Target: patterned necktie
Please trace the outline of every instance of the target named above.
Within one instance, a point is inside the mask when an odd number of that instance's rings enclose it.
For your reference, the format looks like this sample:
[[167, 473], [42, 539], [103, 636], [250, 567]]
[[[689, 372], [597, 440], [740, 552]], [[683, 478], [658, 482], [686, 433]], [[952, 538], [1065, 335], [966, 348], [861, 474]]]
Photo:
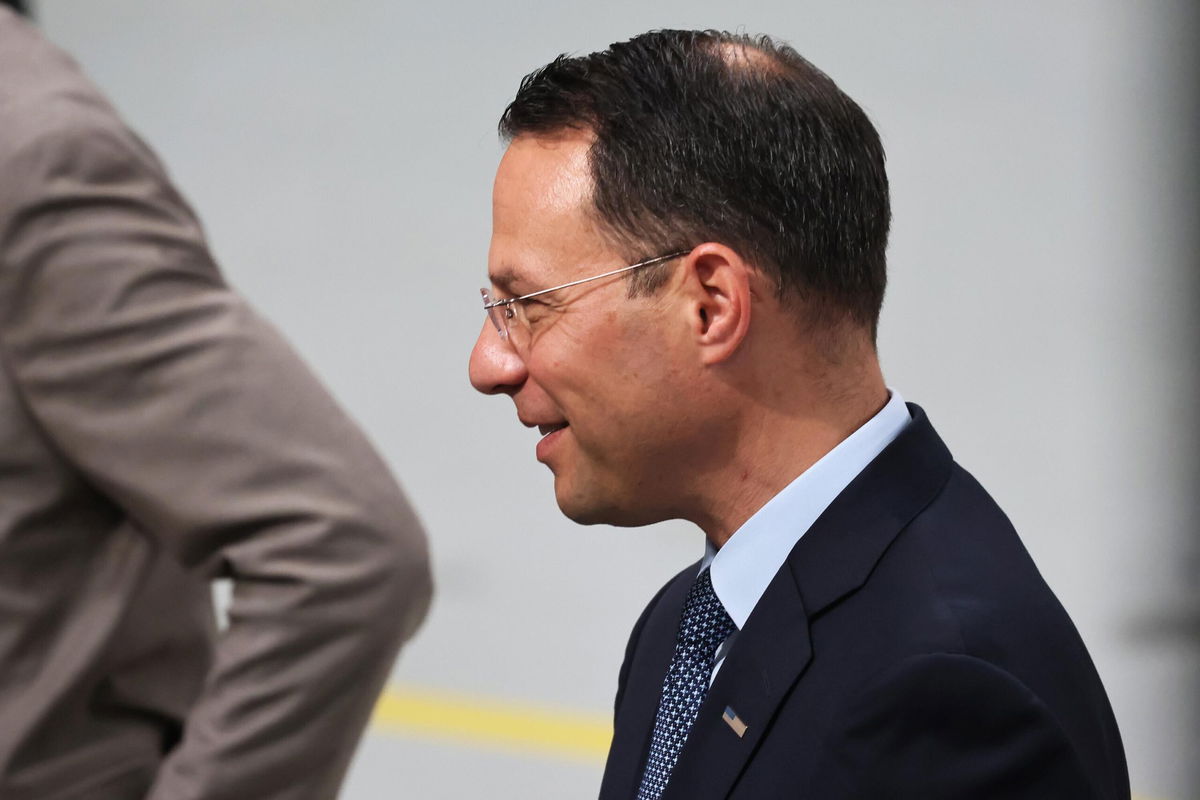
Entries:
[[654, 727], [650, 750], [636, 800], [658, 800], [667, 785], [682, 747], [695, 720], [709, 685], [713, 657], [718, 647], [736, 628], [714, 591], [707, 567], [697, 577], [690, 590], [683, 608], [675, 650], [663, 687]]

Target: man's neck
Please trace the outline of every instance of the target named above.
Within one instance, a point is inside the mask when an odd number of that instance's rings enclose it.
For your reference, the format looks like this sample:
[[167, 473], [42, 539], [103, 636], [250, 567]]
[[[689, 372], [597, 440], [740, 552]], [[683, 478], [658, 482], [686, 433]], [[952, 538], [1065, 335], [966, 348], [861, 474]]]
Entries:
[[709, 475], [706, 481], [712, 489], [703, 496], [693, 520], [704, 530], [710, 542], [719, 549], [742, 524], [779, 492], [879, 412], [888, 401], [888, 393], [880, 375], [878, 383], [851, 394], [841, 394], [822, 404], [811, 404], [804, 413], [762, 404], [747, 409], [741, 420], [733, 455], [719, 473]]

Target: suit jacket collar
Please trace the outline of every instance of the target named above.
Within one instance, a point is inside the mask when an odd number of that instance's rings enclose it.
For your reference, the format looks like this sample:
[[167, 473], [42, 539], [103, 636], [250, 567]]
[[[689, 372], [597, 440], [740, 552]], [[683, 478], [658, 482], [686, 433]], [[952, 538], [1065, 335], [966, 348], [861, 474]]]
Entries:
[[[859, 589], [894, 538], [936, 496], [948, 478], [953, 460], [920, 407], [909, 404], [912, 422], [831, 504], [799, 541], [747, 621], [708, 694], [677, 763], [663, 800], [701, 800], [725, 798], [769, 727], [782, 700], [801, 676], [812, 655], [808, 622], [839, 599]], [[629, 762], [636, 765], [631, 797], [635, 796], [664, 673], [673, 651], [675, 630], [660, 630], [676, 624], [688, 582], [679, 580], [667, 595], [670, 624], [662, 623], [644, 633], [669, 640], [646, 639], [658, 671], [653, 676], [641, 676], [637, 694], [625, 702], [638, 702], [637, 710], [617, 734], [634, 740], [641, 749]], [[728, 707], [748, 727], [740, 738], [721, 717]]]
[[789, 556], [788, 565], [810, 616], [815, 616], [835, 601], [862, 586], [873, 568], [897, 534], [934, 499], [949, 478], [953, 458], [920, 407], [910, 403], [911, 423], [839, 496], [800, 541]]

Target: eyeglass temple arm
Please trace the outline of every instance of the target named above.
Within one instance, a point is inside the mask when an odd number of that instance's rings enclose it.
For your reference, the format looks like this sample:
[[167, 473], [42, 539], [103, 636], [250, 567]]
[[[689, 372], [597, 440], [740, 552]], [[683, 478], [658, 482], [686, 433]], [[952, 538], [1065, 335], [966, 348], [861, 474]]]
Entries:
[[674, 253], [656, 257], [639, 263], [609, 271], [601, 274], [580, 279], [546, 289], [540, 290], [517, 297], [497, 300], [485, 305], [485, 309], [499, 306], [508, 305], [545, 294], [607, 277], [624, 273], [632, 270], [651, 265], [687, 254], [688, 251], [679, 251]]

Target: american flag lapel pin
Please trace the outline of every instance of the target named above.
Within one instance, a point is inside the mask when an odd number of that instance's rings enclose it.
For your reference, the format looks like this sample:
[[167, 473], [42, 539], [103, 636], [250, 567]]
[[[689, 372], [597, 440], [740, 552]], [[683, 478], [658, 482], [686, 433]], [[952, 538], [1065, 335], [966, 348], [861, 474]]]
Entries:
[[727, 706], [724, 711], [723, 715], [723, 719], [736, 734], [740, 738], [744, 736], [748, 726], [740, 719], [732, 708]]

